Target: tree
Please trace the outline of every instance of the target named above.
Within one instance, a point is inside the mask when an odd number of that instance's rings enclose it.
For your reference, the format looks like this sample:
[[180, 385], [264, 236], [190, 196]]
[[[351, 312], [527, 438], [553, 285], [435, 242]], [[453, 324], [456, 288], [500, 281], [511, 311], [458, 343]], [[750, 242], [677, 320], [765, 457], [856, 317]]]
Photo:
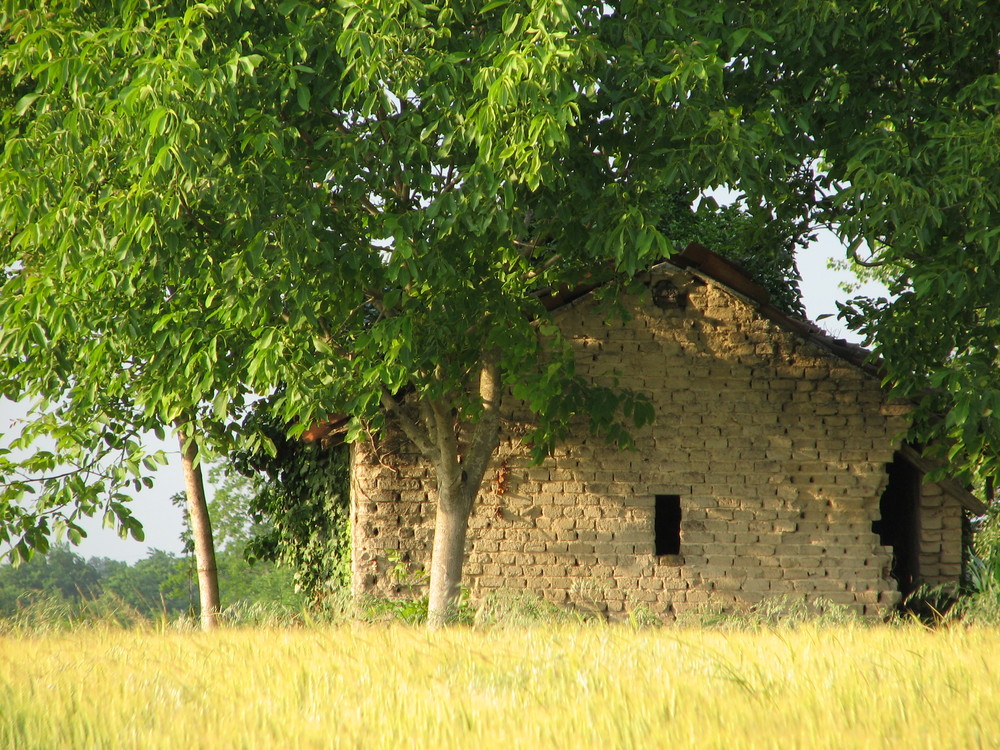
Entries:
[[[0, 265], [9, 277], [0, 293], [0, 351], [6, 358], [5, 394], [40, 393], [84, 415], [118, 394], [136, 420], [169, 424], [181, 418], [204, 450], [226, 451], [238, 442], [235, 426], [251, 397], [272, 395], [275, 413], [294, 437], [331, 413], [352, 414], [349, 440], [394, 424], [435, 470], [438, 495], [430, 590], [430, 625], [441, 625], [454, 612], [468, 516], [500, 432], [500, 397], [509, 390], [539, 416], [529, 441], [537, 458], [545, 455], [575, 416], [617, 445], [629, 445], [628, 428], [652, 417], [642, 394], [596, 389], [575, 376], [570, 351], [540, 304], [544, 292], [587, 279], [611, 299], [634, 272], [670, 251], [661, 226], [665, 195], [725, 185], [741, 193], [752, 216], [802, 227], [831, 224], [852, 248], [861, 239], [907, 269], [897, 300], [858, 303], [848, 322], [870, 334], [896, 395], [913, 397], [928, 381], [943, 394], [918, 405], [915, 435], [955, 437], [960, 465], [992, 471], [997, 437], [994, 409], [1000, 398], [996, 361], [997, 154], [995, 128], [997, 15], [982, 1], [873, 3], [864, 9], [811, 0], [758, 9], [748, 1], [584, 4], [551, 0], [320, 3], [217, 0], [187, 7], [143, 2], [53, 2], [39, 9], [6, 1], [0, 75], [9, 83], [0, 169]], [[943, 425], [929, 418], [931, 410], [950, 405]], [[248, 448], [274, 446], [259, 433]]]
[[77, 602], [81, 599], [96, 596], [100, 590], [100, 577], [97, 571], [82, 558], [65, 545], [55, 545], [47, 554], [36, 559], [32, 565], [17, 569], [10, 566], [0, 566], [0, 615], [9, 616], [15, 612], [26, 596], [41, 594], [54, 595], [65, 601]]
[[[296, 610], [307, 602], [307, 596], [300, 595], [295, 589], [300, 589], [311, 597], [313, 592], [302, 584], [300, 570], [295, 569], [291, 550], [280, 549], [283, 554], [265, 555], [256, 551], [259, 540], [269, 540], [276, 533], [271, 521], [257, 510], [262, 492], [267, 486], [254, 471], [249, 477], [237, 473], [232, 466], [239, 459], [212, 464], [208, 473], [213, 492], [208, 508], [212, 522], [219, 581], [220, 603], [226, 608], [239, 603], [277, 605]], [[310, 524], [301, 523], [293, 530], [300, 534], [294, 551], [299, 553], [312, 547], [308, 542], [310, 537], [343, 517], [326, 517], [306, 501], [295, 509], [298, 514], [307, 516]], [[194, 540], [190, 520], [187, 516], [188, 520], [182, 537], [187, 555], [194, 552]], [[191, 576], [197, 573], [197, 560], [191, 565], [181, 559], [177, 565]], [[323, 558], [320, 569], [326, 574], [323, 588], [331, 576], [329, 558]], [[186, 495], [180, 493], [171, 498], [176, 506], [187, 507]], [[324, 481], [322, 474], [314, 476], [313, 486], [317, 486]], [[282, 542], [290, 547], [292, 540], [283, 538]]]
[[211, 521], [197, 444], [178, 428], [178, 433], [184, 477], [187, 515], [195, 556], [200, 600], [200, 616], [202, 629], [208, 631], [218, 627], [221, 608], [217, 561]]

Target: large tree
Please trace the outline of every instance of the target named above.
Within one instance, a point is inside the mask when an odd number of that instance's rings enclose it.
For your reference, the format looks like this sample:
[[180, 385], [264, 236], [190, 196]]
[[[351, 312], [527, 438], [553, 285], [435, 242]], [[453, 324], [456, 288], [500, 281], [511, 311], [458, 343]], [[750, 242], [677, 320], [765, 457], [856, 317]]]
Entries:
[[862, 241], [905, 269], [894, 300], [868, 303], [851, 322], [869, 333], [898, 395], [913, 396], [930, 381], [940, 395], [923, 401], [915, 429], [921, 437], [958, 436], [956, 456], [965, 466], [992, 469], [1000, 391], [996, 364], [998, 155], [995, 116], [999, 19], [986, 2], [848, 4], [801, 0], [763, 9], [738, 0], [586, 4], [556, 0], [305, 2], [211, 1], [194, 5], [150, 0], [29, 3], [7, 0], [0, 15], [3, 149], [0, 159], [0, 266], [8, 277], [0, 294], [0, 352], [5, 358], [4, 393], [17, 397], [39, 393], [64, 406], [69, 423], [118, 395], [138, 421], [178, 424], [204, 448], [227, 449], [248, 397], [268, 395], [293, 436], [330, 412], [352, 414], [350, 440], [394, 423], [434, 467], [438, 496], [430, 591], [430, 623], [446, 622], [456, 603], [467, 519], [500, 433], [499, 399], [510, 390], [539, 416], [531, 446], [543, 457], [576, 413], [617, 444], [629, 442], [625, 423], [648, 420], [648, 403], [639, 395], [595, 389], [576, 377], [569, 348], [545, 318], [544, 291], [588, 279], [610, 295], [638, 269], [670, 251], [661, 226], [665, 195], [728, 185], [762, 221], [833, 225], [852, 248]]

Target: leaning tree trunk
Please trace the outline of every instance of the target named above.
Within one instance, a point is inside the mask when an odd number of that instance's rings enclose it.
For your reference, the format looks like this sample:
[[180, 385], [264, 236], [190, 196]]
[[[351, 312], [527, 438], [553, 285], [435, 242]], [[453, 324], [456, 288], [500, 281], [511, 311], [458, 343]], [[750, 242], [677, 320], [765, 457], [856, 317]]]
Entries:
[[220, 602], [218, 576], [211, 522], [209, 515], [201, 467], [197, 461], [198, 449], [194, 441], [187, 441], [183, 432], [178, 431], [178, 436], [181, 447], [187, 505], [193, 539], [198, 578], [201, 626], [204, 631], [214, 630], [219, 624]]

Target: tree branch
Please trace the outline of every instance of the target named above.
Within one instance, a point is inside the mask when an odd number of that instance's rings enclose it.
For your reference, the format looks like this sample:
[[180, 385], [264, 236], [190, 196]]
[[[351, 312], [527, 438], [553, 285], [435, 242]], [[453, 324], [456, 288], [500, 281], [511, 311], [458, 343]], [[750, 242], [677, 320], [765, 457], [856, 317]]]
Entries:
[[460, 472], [454, 470], [461, 464], [462, 458], [460, 454], [459, 445], [454, 423], [444, 405], [439, 400], [429, 401], [429, 406], [433, 416], [436, 432], [437, 459], [435, 462], [439, 483], [449, 477], [454, 477], [453, 482], [460, 482], [462, 478]]
[[563, 257], [561, 253], [555, 253], [548, 258], [539, 268], [533, 270], [526, 275], [525, 279], [528, 281], [532, 280], [551, 268], [560, 261]]
[[416, 423], [404, 412], [400, 403], [384, 386], [380, 386], [380, 401], [383, 407], [394, 415], [398, 421], [404, 433], [429, 460], [434, 456], [434, 447]]
[[424, 423], [431, 443], [436, 445], [438, 437], [436, 424], [433, 413], [426, 399], [419, 399], [418, 403], [422, 419]]
[[479, 392], [483, 405], [483, 413], [475, 428], [467, 450], [466, 479], [469, 487], [478, 487], [494, 451], [499, 443], [500, 405], [502, 398], [502, 379], [500, 373], [498, 352], [494, 350], [487, 353], [484, 357], [480, 374]]
[[886, 265], [889, 261], [883, 260], [879, 261], [863, 260], [858, 256], [857, 248], [852, 248], [851, 252], [852, 260], [857, 264], [867, 268], [877, 268]]

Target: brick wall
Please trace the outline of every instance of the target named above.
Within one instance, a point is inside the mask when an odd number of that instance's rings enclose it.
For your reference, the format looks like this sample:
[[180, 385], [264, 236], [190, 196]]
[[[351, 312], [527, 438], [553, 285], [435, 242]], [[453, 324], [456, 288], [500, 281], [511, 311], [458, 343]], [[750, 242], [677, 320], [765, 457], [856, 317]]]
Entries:
[[[465, 580], [475, 598], [500, 589], [537, 593], [551, 601], [619, 616], [640, 604], [667, 617], [707, 605], [726, 607], [779, 595], [829, 599], [872, 614], [898, 602], [895, 583], [887, 576], [892, 555], [870, 528], [879, 515], [879, 497], [888, 479], [885, 470], [904, 427], [901, 408], [885, 404], [877, 380], [816, 344], [776, 326], [727, 290], [683, 274], [672, 279], [687, 292], [686, 307], [661, 309], [647, 293], [627, 300], [633, 318], [608, 322], [589, 297], [560, 309], [555, 319], [577, 348], [579, 371], [603, 382], [616, 369], [622, 386], [649, 393], [658, 414], [654, 424], [636, 433], [636, 451], [618, 452], [579, 428], [540, 466], [531, 466], [519, 441], [527, 415], [513, 400], [505, 402], [507, 430], [470, 521]], [[377, 448], [360, 444], [354, 447], [353, 512], [354, 590], [389, 595], [401, 593], [389, 572], [389, 553], [415, 567], [427, 565], [433, 532], [433, 477], [404, 440], [393, 437]], [[921, 567], [935, 584], [956, 579], [959, 568], [961, 508], [928, 485], [922, 499]], [[679, 554], [656, 555], [654, 542], [656, 496], [678, 495], [682, 514]]]
[[947, 495], [936, 484], [922, 484], [921, 492], [920, 527], [921, 527], [919, 560], [921, 580], [929, 586], [954, 585], [960, 578], [962, 566], [962, 509], [958, 501]]

